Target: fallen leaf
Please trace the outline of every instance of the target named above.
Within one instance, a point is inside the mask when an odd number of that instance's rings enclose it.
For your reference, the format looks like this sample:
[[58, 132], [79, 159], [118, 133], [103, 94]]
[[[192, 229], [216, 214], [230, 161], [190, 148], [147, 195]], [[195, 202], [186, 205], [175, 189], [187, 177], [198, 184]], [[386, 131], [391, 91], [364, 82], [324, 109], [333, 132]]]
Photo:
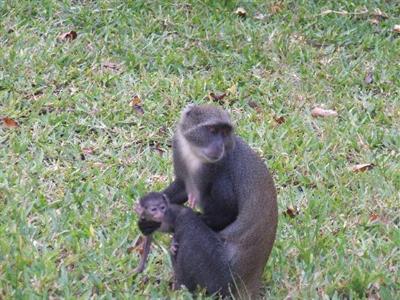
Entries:
[[374, 25], [379, 25], [380, 22], [378, 18], [374, 18], [370, 20], [370, 23]]
[[163, 126], [160, 127], [158, 131], [159, 134], [161, 135], [165, 135], [167, 132], [167, 127], [163, 125]]
[[276, 123], [278, 124], [282, 124], [286, 121], [284, 116], [281, 116], [277, 117], [279, 116], [275, 116], [273, 117]]
[[384, 13], [378, 8], [376, 8], [372, 14], [374, 17], [380, 20], [388, 18], [388, 15]]
[[143, 250], [144, 244], [144, 236], [142, 235], [140, 235], [137, 239], [133, 245], [127, 248], [127, 252], [130, 253], [136, 252], [140, 254], [141, 255], [143, 254], [144, 248]]
[[299, 213], [299, 212], [298, 208], [294, 208], [293, 206], [288, 206], [286, 211], [283, 214], [286, 216], [288, 216], [292, 218], [296, 217]]
[[140, 114], [144, 114], [144, 111], [141, 105], [142, 103], [141, 99], [139, 95], [134, 95], [129, 104], [133, 109]]
[[232, 85], [230, 88], [229, 87], [226, 91], [226, 93], [230, 95], [236, 95], [237, 91], [237, 84]]
[[316, 107], [312, 109], [311, 114], [314, 117], [321, 117], [336, 116], [338, 115], [336, 111], [327, 109], [325, 109], [318, 107]]
[[139, 95], [135, 94], [132, 98], [130, 102], [130, 106], [139, 105], [143, 104], [142, 103], [142, 101]]
[[235, 10], [235, 14], [236, 14], [241, 17], [246, 17], [247, 12], [243, 7], [239, 7]]
[[165, 151], [161, 148], [159, 143], [157, 142], [150, 142], [149, 145], [151, 149], [151, 150], [156, 151], [157, 151], [159, 155], [162, 155]]
[[121, 67], [119, 64], [111, 62], [106, 62], [101, 65], [104, 67], [104, 68], [118, 71]]
[[90, 155], [94, 153], [94, 149], [91, 147], [86, 147], [82, 148], [82, 150], [83, 154], [88, 155]]
[[370, 284], [366, 294], [366, 299], [369, 300], [382, 300], [382, 298], [380, 294], [380, 286], [379, 282], [375, 282], [375, 283]]
[[249, 100], [248, 103], [248, 105], [252, 108], [256, 110], [259, 110], [261, 108], [258, 102], [257, 102], [253, 100]]
[[43, 91], [41, 90], [37, 90], [37, 91], [29, 93], [27, 93], [25, 94], [28, 100], [36, 100], [40, 98], [42, 95], [43, 97]]
[[101, 162], [94, 162], [92, 165], [97, 168], [104, 169], [106, 166], [107, 165]]
[[400, 25], [394, 25], [393, 30], [394, 32], [399, 33], [400, 33]]
[[283, 8], [283, 2], [281, 1], [279, 1], [275, 3], [270, 7], [270, 13], [274, 15], [275, 14], [279, 13]]
[[365, 83], [367, 84], [371, 84], [373, 81], [373, 76], [372, 72], [368, 72], [365, 77], [364, 80]]
[[2, 120], [4, 126], [8, 128], [15, 128], [19, 127], [19, 126], [18, 122], [11, 118], [7, 117], [3, 117]]
[[58, 38], [61, 41], [71, 41], [77, 38], [77, 32], [72, 30], [73, 31], [70, 31], [60, 34]]
[[216, 93], [212, 92], [209, 95], [210, 100], [211, 100], [215, 101], [220, 102], [224, 99], [227, 94], [225, 91], [225, 93], [221, 93], [217, 92]]
[[371, 170], [374, 166], [375, 165], [371, 163], [367, 163], [365, 164], [357, 164], [351, 167], [351, 169], [352, 171], [357, 173], [358, 172], [363, 172], [369, 170]]
[[254, 15], [254, 19], [259, 20], [264, 20], [266, 17], [267, 16], [259, 12], [256, 12]]
[[379, 215], [375, 213], [370, 213], [369, 218], [369, 219], [371, 222], [375, 221], [379, 219]]

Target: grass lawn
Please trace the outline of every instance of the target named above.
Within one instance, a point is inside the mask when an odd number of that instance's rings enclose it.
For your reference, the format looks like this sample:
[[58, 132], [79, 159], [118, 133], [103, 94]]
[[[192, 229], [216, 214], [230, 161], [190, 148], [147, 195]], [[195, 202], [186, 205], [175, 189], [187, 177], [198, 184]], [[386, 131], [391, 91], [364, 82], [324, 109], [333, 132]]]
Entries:
[[[276, 181], [280, 214], [277, 241], [264, 274], [265, 295], [270, 299], [317, 299], [362, 299], [394, 299], [400, 296], [400, 34], [395, 29], [400, 23], [400, 3], [396, 1], [229, 1], [104, 1], [10, 0], [0, 2], [0, 164], [0, 299], [83, 298], [190, 297], [186, 291], [170, 291], [171, 267], [168, 255], [170, 236], [158, 234], [145, 273], [138, 275], [132, 273], [138, 262], [138, 250], [132, 246], [139, 236], [133, 206], [139, 197], [149, 191], [162, 189], [172, 180], [171, 137], [180, 111], [188, 103], [218, 102], [231, 113], [239, 134], [265, 159]], [[310, 111], [317, 106], [337, 111], [337, 116], [314, 118]], [[364, 163], [373, 165], [357, 173], [351, 167]], [[246, 16], [238, 16], [234, 11], [240, 6], [246, 10]]]

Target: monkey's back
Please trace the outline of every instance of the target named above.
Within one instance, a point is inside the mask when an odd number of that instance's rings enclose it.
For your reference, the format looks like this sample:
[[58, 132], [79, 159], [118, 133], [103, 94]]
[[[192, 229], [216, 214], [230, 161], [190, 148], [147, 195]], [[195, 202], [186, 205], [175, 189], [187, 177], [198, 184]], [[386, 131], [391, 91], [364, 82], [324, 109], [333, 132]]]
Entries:
[[266, 264], [275, 240], [277, 224], [277, 206], [275, 185], [266, 165], [258, 155], [240, 138], [236, 136], [236, 145], [231, 156], [236, 160], [232, 170], [233, 185], [235, 188], [234, 192], [237, 196], [239, 208], [239, 215], [235, 221], [220, 232], [221, 237], [227, 242], [226, 245], [229, 254], [230, 265], [239, 278], [237, 282], [244, 282], [248, 291], [254, 296], [258, 289], [260, 282], [263, 270]]

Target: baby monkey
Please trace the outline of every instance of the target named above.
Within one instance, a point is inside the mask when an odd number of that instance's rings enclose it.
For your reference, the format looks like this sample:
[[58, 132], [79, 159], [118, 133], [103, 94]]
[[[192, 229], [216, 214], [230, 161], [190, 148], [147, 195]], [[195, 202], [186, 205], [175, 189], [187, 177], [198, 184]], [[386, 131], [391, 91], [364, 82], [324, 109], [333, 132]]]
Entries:
[[[160, 226], [158, 230], [164, 232], [168, 231], [168, 225], [159, 223], [163, 223], [164, 217], [169, 204], [168, 198], [165, 194], [156, 192], [151, 192], [139, 200], [139, 204], [136, 206], [135, 210], [138, 214], [141, 221], [145, 220], [149, 222], [138, 222], [140, 230], [145, 234], [144, 241], [143, 250], [138, 267], [135, 269], [135, 273], [140, 273], [144, 270], [147, 259], [150, 249], [153, 237], [152, 232], [153, 232], [152, 228], [156, 225]], [[175, 251], [174, 248], [174, 243], [171, 248], [171, 251]]]
[[224, 256], [225, 251], [224, 242], [215, 231], [206, 224], [198, 213], [187, 207], [175, 204], [170, 204], [169, 199], [162, 193], [152, 192], [141, 198], [136, 210], [140, 218], [138, 225], [145, 236], [143, 251], [138, 267], [134, 270], [137, 274], [144, 270], [146, 262], [150, 249], [152, 239], [153, 225], [150, 229], [145, 225], [150, 222], [158, 223], [158, 231], [174, 233], [170, 248], [170, 252], [172, 264], [174, 270], [173, 289], [176, 289], [183, 285], [187, 287], [189, 291], [195, 292], [199, 287], [206, 290], [207, 294], [213, 294], [217, 293], [223, 296], [229, 296], [231, 292], [231, 286], [233, 279], [228, 260]]

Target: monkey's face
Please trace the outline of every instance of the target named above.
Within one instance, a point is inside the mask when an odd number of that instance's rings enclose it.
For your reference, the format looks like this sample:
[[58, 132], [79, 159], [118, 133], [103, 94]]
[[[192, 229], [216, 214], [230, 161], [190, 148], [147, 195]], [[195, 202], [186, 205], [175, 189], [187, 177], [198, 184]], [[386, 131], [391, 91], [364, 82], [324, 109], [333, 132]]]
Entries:
[[140, 215], [140, 218], [149, 221], [159, 222], [159, 223], [163, 222], [164, 217], [169, 204], [169, 201], [166, 195], [156, 192], [151, 192], [139, 200], [139, 204], [136, 208], [137, 213]]
[[233, 127], [227, 112], [217, 107], [209, 105], [191, 105], [186, 108], [183, 113], [180, 124], [180, 129], [185, 139], [190, 147], [191, 152], [202, 161], [210, 163], [214, 163], [220, 160], [224, 157], [224, 154], [232, 148], [234, 144], [233, 131]]
[[149, 203], [145, 205], [144, 209], [145, 211], [145, 215], [144, 217], [149, 221], [162, 222], [167, 208], [165, 201], [161, 200], [163, 201], [158, 201]]
[[231, 149], [233, 144], [232, 125], [225, 123], [219, 123], [217, 124], [210, 124], [199, 126], [195, 129], [190, 131], [185, 134], [186, 139], [190, 144], [194, 154], [202, 160], [209, 163], [214, 163], [220, 160], [224, 157], [225, 153]]

